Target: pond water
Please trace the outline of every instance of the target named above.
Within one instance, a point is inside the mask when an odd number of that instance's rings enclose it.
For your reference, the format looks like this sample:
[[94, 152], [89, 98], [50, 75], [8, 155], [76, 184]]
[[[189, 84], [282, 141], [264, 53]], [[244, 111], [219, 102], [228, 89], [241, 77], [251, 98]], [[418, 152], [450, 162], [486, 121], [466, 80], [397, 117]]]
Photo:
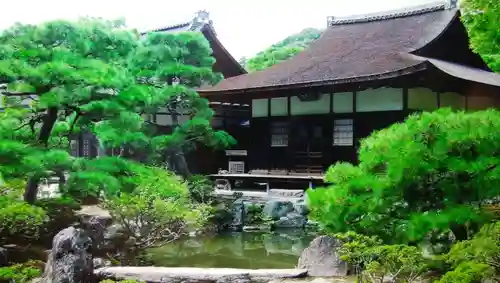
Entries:
[[302, 252], [309, 244], [316, 235], [302, 231], [285, 231], [269, 233], [247, 232], [231, 233], [200, 237], [182, 239], [158, 248], [150, 250], [149, 255], [155, 266], [178, 267], [183, 267], [246, 268], [250, 269], [269, 268], [293, 268], [297, 265], [298, 259]]

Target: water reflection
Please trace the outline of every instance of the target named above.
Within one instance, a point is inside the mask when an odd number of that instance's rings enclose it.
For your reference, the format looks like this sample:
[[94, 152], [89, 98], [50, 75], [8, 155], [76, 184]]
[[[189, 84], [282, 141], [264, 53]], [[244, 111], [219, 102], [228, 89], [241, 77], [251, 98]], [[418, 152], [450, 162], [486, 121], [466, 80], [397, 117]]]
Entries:
[[302, 230], [300, 231], [292, 231], [268, 233], [246, 232], [222, 234], [195, 238], [187, 238], [171, 243], [159, 248], [151, 249], [150, 254], [151, 258], [156, 266], [183, 267], [212, 267], [245, 268], [255, 269], [260, 268], [294, 268], [297, 264], [298, 258], [303, 250], [307, 247], [314, 237], [311, 233], [307, 233]]

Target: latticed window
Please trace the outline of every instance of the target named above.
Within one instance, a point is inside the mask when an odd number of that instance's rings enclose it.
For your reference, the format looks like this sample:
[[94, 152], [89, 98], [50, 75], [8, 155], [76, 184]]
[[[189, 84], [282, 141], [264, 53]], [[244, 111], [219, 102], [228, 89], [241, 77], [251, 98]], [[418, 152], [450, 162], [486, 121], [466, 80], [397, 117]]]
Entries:
[[245, 173], [245, 163], [242, 161], [229, 161], [228, 167], [229, 171], [229, 173], [234, 174], [241, 174]]
[[289, 126], [288, 122], [273, 122], [275, 123], [271, 123], [271, 130], [270, 128], [271, 136], [271, 147], [284, 147], [288, 146]]
[[86, 139], [83, 139], [82, 151], [82, 155], [86, 157], [90, 157], [90, 140], [85, 138]]
[[334, 120], [333, 141], [333, 145], [336, 146], [353, 146], [354, 144], [354, 130], [353, 119], [337, 119], [339, 120]]

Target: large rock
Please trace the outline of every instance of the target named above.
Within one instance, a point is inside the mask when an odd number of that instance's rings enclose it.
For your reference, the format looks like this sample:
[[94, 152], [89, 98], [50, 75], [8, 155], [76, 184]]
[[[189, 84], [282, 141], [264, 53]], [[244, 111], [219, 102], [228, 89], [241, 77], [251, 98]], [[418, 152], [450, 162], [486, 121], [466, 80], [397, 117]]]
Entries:
[[242, 231], [244, 223], [245, 215], [245, 205], [243, 201], [244, 200], [239, 199], [235, 201], [234, 202], [231, 207], [232, 219], [231, 230], [236, 231]]
[[329, 236], [319, 236], [313, 240], [309, 246], [303, 252], [299, 259], [298, 268], [307, 269], [309, 276], [346, 276], [348, 272], [348, 267], [347, 263], [341, 260], [337, 251], [342, 244], [341, 242], [334, 238]]
[[282, 217], [274, 223], [275, 228], [302, 228], [306, 225], [307, 221], [306, 217], [302, 215], [295, 212], [291, 212], [286, 215], [286, 216]]
[[293, 203], [294, 209], [295, 212], [302, 215], [307, 215], [309, 211], [307, 207], [306, 203], [304, 199], [300, 199], [298, 200], [297, 200]]
[[53, 238], [52, 248], [45, 267], [45, 271], [41, 282], [48, 283], [88, 283], [93, 282], [93, 260], [90, 252], [92, 245], [92, 241], [87, 232], [82, 229], [78, 229], [73, 227], [69, 227], [62, 230]]
[[269, 217], [275, 220], [277, 220], [285, 216], [289, 213], [293, 211], [294, 209], [292, 202], [285, 200], [269, 200], [265, 205], [263, 209], [264, 214]]
[[304, 196], [304, 190], [300, 190], [282, 189], [273, 189], [269, 190], [269, 196], [282, 197], [293, 197], [295, 198]]

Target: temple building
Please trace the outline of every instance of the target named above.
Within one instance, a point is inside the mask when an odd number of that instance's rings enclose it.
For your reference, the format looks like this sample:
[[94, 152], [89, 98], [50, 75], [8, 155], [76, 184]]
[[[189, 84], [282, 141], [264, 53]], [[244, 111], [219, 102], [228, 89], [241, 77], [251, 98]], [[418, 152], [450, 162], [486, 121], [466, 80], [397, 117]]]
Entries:
[[290, 175], [297, 174], [321, 174], [329, 166], [338, 161], [356, 162], [359, 141], [374, 131], [403, 120], [410, 114], [419, 111], [431, 111], [440, 107], [450, 107], [455, 109], [478, 110], [500, 106], [500, 75], [491, 72], [481, 58], [470, 50], [466, 31], [459, 18], [460, 12], [455, 1], [450, 0], [398, 10], [348, 17], [331, 17], [327, 19], [328, 27], [321, 37], [296, 56], [264, 70], [227, 78], [217, 85], [199, 90], [200, 95], [209, 99], [213, 105], [251, 105], [248, 112], [249, 126], [243, 130], [243, 141], [233, 148], [218, 156], [212, 169], [223, 168], [235, 173], [253, 172]]

